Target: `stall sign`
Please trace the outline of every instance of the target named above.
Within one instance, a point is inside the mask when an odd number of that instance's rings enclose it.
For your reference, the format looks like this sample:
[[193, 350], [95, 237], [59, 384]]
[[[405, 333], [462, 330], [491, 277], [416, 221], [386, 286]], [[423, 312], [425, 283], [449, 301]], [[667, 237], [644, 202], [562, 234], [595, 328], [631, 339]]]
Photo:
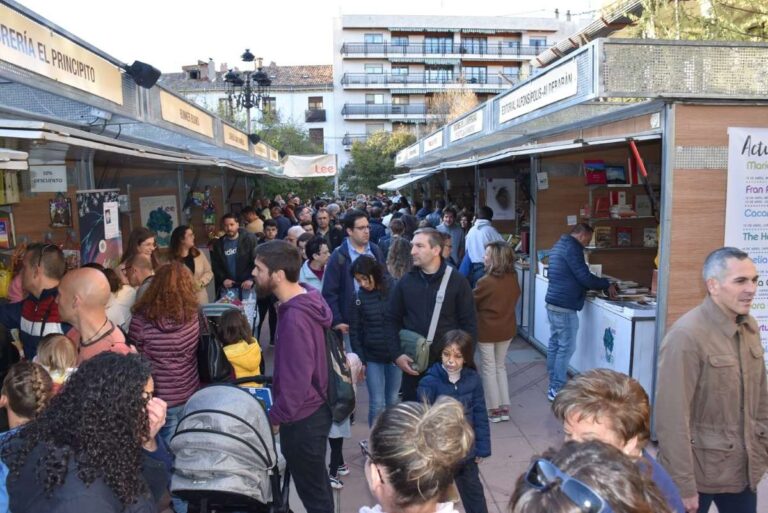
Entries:
[[31, 187], [30, 191], [34, 193], [47, 192], [67, 192], [67, 178], [65, 165], [32, 165], [29, 167]]
[[424, 141], [424, 152], [425, 154], [437, 149], [441, 148], [443, 145], [443, 131], [441, 130], [436, 133], [428, 137]]
[[[758, 287], [752, 303], [751, 313], [758, 323], [763, 346], [768, 349], [768, 288], [765, 277], [768, 276], [768, 128], [738, 128], [730, 127], [728, 131], [729, 139], [725, 231], [725, 246], [737, 247], [749, 254], [757, 269], [759, 277]], [[768, 352], [766, 352], [766, 365], [768, 365]]]
[[282, 169], [284, 176], [289, 177], [301, 178], [310, 177], [326, 177], [333, 176], [337, 173], [336, 158], [336, 154], [309, 156], [288, 156]]
[[510, 92], [498, 100], [499, 114], [499, 124], [503, 123], [551, 104], [577, 94], [577, 89], [578, 70], [576, 61], [572, 60], [568, 63], [551, 70], [522, 86]]
[[120, 69], [101, 57], [70, 40], [14, 10], [6, 5], [0, 4], [0, 59], [27, 70], [106, 99], [120, 105], [123, 105], [122, 80]]
[[268, 149], [269, 153], [269, 160], [276, 162], [279, 162], [279, 154], [277, 150], [273, 148], [269, 147]]
[[195, 107], [183, 100], [165, 91], [160, 90], [161, 115], [164, 120], [213, 139], [213, 117], [202, 110]]
[[483, 110], [478, 110], [450, 125], [450, 143], [481, 131], [483, 127]]
[[223, 138], [225, 144], [245, 151], [249, 150], [248, 139], [246, 134], [223, 123]]
[[254, 146], [254, 154], [261, 157], [265, 158], [269, 158], [268, 148], [265, 144], [260, 142], [255, 145]]
[[396, 154], [395, 163], [396, 166], [401, 166], [406, 160], [406, 149], [402, 150]]
[[419, 147], [418, 143], [406, 148], [406, 159], [410, 160], [419, 156]]

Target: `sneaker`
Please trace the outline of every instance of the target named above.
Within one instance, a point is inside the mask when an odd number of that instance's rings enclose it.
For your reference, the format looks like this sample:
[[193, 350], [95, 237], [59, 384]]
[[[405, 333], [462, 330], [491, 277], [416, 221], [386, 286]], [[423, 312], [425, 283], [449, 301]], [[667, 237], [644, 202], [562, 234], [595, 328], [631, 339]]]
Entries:
[[489, 422], [494, 423], [498, 423], [502, 421], [501, 414], [499, 410], [489, 410], [489, 416], [488, 414]]
[[337, 475], [340, 476], [346, 476], [350, 474], [350, 470], [347, 464], [343, 464], [337, 468]]
[[548, 401], [553, 402], [555, 399], [557, 395], [557, 393], [553, 388], [549, 388], [547, 395], [547, 397]]
[[500, 420], [503, 421], [510, 421], [509, 409], [507, 408], [501, 408], [498, 410], [500, 414]]
[[330, 476], [329, 475], [330, 484], [333, 489], [339, 489], [339, 490], [343, 488], [343, 483], [338, 477]]

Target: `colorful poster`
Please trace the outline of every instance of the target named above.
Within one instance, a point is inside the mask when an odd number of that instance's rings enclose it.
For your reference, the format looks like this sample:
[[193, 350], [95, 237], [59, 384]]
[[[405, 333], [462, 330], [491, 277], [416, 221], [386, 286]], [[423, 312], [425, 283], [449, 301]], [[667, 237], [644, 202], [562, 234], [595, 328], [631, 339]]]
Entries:
[[119, 202], [104, 202], [104, 219], [105, 239], [108, 240], [113, 239], [120, 236], [119, 227], [119, 218], [118, 216]]
[[49, 205], [50, 227], [67, 227], [72, 226], [72, 206], [71, 199], [66, 197], [62, 193], [58, 193], [54, 199], [49, 200]]
[[79, 220], [81, 264], [96, 262], [106, 267], [113, 267], [117, 265], [122, 253], [122, 240], [119, 235], [115, 238], [107, 239], [105, 233], [104, 204], [118, 201], [119, 189], [109, 189], [107, 190], [94, 190], [76, 191], [76, 196]]
[[166, 248], [170, 245], [170, 237], [173, 230], [178, 225], [177, 204], [176, 196], [170, 195], [164, 196], [141, 197], [139, 200], [142, 225], [156, 234], [156, 241], [159, 247]]
[[493, 220], [512, 220], [516, 219], [516, 182], [514, 178], [488, 178], [486, 192], [486, 205], [493, 209]]
[[[725, 236], [725, 245], [737, 247], [748, 253], [756, 265], [760, 278], [757, 291], [753, 301], [751, 313], [758, 322], [764, 348], [768, 348], [768, 288], [765, 277], [768, 276], [768, 128], [736, 128], [732, 127], [728, 129], [729, 139]], [[768, 352], [766, 352], [766, 363], [768, 366]]]

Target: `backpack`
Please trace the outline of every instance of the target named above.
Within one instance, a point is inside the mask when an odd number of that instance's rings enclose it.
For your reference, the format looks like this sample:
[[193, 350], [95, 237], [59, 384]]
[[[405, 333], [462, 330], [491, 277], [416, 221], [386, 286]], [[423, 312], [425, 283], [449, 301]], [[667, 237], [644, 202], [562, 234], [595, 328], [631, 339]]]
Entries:
[[351, 415], [355, 408], [355, 393], [352, 381], [351, 371], [346, 358], [341, 341], [335, 331], [330, 328], [325, 328], [324, 331], [328, 369], [328, 381], [327, 394], [319, 394], [326, 397], [326, 401], [331, 410], [333, 421], [339, 424]]

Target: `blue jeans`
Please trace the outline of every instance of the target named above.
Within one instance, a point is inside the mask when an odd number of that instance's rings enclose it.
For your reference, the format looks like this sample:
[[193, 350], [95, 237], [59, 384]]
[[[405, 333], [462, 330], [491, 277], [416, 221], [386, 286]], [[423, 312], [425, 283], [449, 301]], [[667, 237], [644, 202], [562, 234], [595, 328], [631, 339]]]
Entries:
[[164, 425], [160, 430], [159, 434], [167, 443], [170, 446], [171, 439], [175, 432], [181, 418], [181, 415], [184, 405], [173, 406], [175, 407], [168, 407], [166, 415], [166, 421]]
[[708, 512], [713, 501], [717, 507], [718, 512], [723, 513], [755, 513], [757, 509], [757, 494], [748, 488], [739, 493], [725, 493], [709, 494], [699, 493], [699, 506], [698, 513], [704, 513]]
[[567, 372], [570, 360], [575, 350], [579, 324], [578, 316], [576, 311], [558, 311], [547, 308], [547, 313], [550, 325], [550, 338], [547, 350], [547, 369], [549, 377], [549, 387], [556, 392], [562, 388], [567, 380]]
[[402, 371], [393, 363], [366, 362], [366, 381], [369, 397], [369, 410], [368, 421], [369, 427], [372, 427], [374, 421], [378, 414], [386, 408], [398, 403], [398, 396], [401, 384], [402, 376]]
[[485, 270], [484, 263], [480, 262], [480, 263], [471, 263], [470, 274], [469, 279], [471, 287], [474, 288], [481, 277], [482, 278], [485, 274]]

